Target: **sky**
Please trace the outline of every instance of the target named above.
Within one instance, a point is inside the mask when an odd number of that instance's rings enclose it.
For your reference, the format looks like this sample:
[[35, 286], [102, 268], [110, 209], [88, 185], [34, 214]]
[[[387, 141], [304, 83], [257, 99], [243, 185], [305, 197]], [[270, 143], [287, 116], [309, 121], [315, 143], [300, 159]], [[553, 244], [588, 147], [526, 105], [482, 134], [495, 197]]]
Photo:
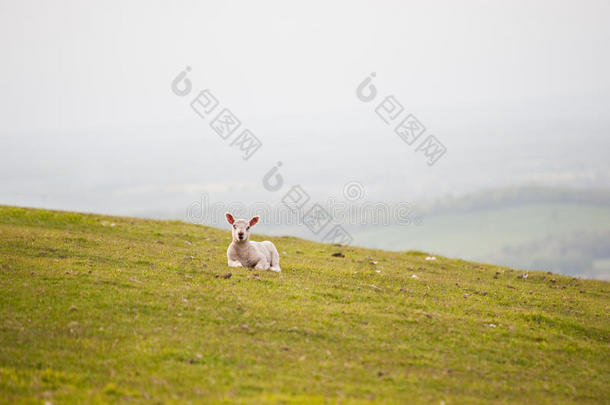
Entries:
[[[610, 106], [610, 3], [606, 1], [319, 1], [297, 2], [275, 1], [171, 2], [139, 1], [0, 1], [0, 203], [127, 215], [178, 216], [204, 192], [214, 201], [229, 201], [278, 203], [287, 188], [299, 183], [316, 199], [342, 194], [346, 183], [359, 182], [370, 200], [417, 202], [484, 189], [529, 184], [609, 188]], [[200, 118], [189, 106], [194, 97], [206, 88], [262, 142], [262, 147], [248, 160], [209, 126], [212, 117]], [[376, 113], [376, 106], [388, 95], [403, 104], [405, 114], [412, 114], [446, 147], [446, 153], [431, 167], [416, 145], [408, 145]], [[270, 193], [261, 180], [279, 161], [286, 188]], [[377, 98], [371, 102], [362, 102], [355, 93], [359, 84], [373, 72]], [[185, 97], [172, 92], [172, 82], [188, 65], [192, 91]]]

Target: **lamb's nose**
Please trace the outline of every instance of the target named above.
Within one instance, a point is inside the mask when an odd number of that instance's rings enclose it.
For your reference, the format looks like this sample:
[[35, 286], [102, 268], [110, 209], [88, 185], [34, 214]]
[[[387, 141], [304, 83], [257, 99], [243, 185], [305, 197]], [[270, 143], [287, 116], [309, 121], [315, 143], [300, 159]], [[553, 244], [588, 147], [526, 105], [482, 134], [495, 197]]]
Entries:
[[237, 234], [239, 235], [238, 236], [241, 238], [242, 238], [244, 234], [241, 232]]

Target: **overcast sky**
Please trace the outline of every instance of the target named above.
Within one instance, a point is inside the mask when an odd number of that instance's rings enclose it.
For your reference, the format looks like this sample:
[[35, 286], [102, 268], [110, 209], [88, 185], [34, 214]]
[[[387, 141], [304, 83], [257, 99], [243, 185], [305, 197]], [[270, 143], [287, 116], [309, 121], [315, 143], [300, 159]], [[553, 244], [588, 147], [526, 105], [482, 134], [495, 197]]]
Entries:
[[[149, 210], [181, 210], [197, 193], [210, 192], [219, 199], [279, 201], [279, 194], [270, 193], [261, 186], [261, 177], [280, 160], [286, 185], [300, 183], [315, 196], [340, 195], [345, 182], [361, 181], [371, 199], [417, 199], [523, 183], [609, 187], [610, 2], [606, 1], [273, 1], [164, 2], [142, 1], [0, 1], [0, 203], [133, 214], [144, 204]], [[188, 106], [197, 91], [207, 88], [263, 142], [263, 146], [248, 162]], [[377, 103], [391, 94], [446, 146], [447, 153], [432, 167], [374, 113]], [[170, 83], [188, 65], [194, 92], [185, 98], [174, 95]], [[367, 104], [356, 97], [356, 87], [373, 71], [378, 94], [376, 101]]]

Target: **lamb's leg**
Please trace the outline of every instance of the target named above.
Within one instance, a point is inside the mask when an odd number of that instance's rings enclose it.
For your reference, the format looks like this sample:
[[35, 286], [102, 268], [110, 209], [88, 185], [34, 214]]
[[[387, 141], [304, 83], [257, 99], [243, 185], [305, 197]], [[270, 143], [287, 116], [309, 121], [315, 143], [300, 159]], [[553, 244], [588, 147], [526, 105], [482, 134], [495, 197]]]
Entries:
[[265, 259], [264, 259], [259, 260], [259, 261], [254, 268], [260, 270], [268, 270], [270, 267], [268, 261]]
[[279, 254], [273, 243], [269, 242], [269, 248], [271, 255], [270, 270], [276, 272], [281, 272], [280, 263], [279, 264], [280, 258]]
[[234, 252], [233, 243], [228, 247], [227, 252], [228, 267], [243, 267], [240, 261], [235, 259], [239, 257], [239, 256]]

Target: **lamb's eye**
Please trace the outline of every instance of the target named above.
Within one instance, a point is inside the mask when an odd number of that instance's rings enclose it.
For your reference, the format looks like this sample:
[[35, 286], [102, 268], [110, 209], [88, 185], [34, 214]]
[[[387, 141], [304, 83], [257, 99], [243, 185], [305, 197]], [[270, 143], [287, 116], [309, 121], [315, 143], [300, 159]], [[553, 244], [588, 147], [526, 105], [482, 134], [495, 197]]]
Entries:
[[245, 229], [248, 230], [250, 229], [250, 226], [249, 226]]
[[233, 225], [233, 228], [236, 229], [236, 227], [237, 226]]

